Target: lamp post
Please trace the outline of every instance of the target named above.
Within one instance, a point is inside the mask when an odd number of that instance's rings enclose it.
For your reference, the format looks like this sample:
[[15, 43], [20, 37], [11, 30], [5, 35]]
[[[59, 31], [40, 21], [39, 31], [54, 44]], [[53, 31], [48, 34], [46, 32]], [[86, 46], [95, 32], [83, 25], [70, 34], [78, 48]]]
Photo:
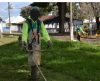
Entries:
[[10, 10], [11, 6], [10, 8], [10, 2], [8, 2], [8, 10], [9, 22], [9, 28], [11, 23], [10, 20]]
[[[11, 18], [10, 10], [11, 8], [12, 10], [10, 2], [8, 2], [8, 10], [9, 22], [9, 27], [11, 27], [11, 21], [10, 16]], [[10, 32], [11, 34], [11, 29]]]

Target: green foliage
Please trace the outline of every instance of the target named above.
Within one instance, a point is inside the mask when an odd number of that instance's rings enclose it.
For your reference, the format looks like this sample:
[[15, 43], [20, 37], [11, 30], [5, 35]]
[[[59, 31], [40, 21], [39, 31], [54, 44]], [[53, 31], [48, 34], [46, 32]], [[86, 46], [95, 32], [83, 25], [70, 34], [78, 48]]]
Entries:
[[57, 9], [54, 7], [57, 7], [56, 2], [51, 3], [53, 2], [45, 2], [37, 3], [39, 2], [35, 2], [31, 4], [32, 8], [33, 6], [37, 6], [40, 7], [42, 12], [43, 12], [44, 15], [46, 15], [50, 12], [52, 11], [57, 12]]

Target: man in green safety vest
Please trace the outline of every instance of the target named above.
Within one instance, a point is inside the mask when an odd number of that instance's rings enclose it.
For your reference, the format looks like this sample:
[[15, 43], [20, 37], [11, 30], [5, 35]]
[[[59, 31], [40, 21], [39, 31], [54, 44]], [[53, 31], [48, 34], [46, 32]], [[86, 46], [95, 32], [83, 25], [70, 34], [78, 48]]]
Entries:
[[80, 24], [78, 27], [77, 25], [76, 32], [77, 36], [77, 40], [80, 41], [81, 35], [84, 34], [85, 34], [85, 33], [82, 28]]
[[41, 56], [40, 51], [41, 43], [40, 39], [41, 35], [41, 33], [44, 39], [47, 43], [48, 48], [49, 47], [52, 46], [52, 42], [51, 41], [48, 33], [42, 21], [40, 20], [39, 19], [39, 18], [41, 15], [40, 9], [37, 7], [33, 7], [30, 11], [30, 13], [28, 17], [26, 17], [26, 21], [23, 23], [22, 32], [22, 46], [23, 48], [27, 48], [28, 52], [28, 62], [31, 68], [31, 73], [32, 81], [39, 81], [39, 72], [36, 66], [37, 64], [39, 67], [41, 60]]

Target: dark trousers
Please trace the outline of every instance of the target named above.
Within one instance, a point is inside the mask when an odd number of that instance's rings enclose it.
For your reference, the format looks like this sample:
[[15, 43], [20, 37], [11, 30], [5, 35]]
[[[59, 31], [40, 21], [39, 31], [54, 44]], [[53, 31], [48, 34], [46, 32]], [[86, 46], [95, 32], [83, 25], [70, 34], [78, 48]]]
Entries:
[[32, 81], [39, 81], [39, 72], [36, 66], [31, 66], [31, 75]]
[[78, 33], [77, 38], [77, 40], [80, 41], [80, 37], [81, 37]]

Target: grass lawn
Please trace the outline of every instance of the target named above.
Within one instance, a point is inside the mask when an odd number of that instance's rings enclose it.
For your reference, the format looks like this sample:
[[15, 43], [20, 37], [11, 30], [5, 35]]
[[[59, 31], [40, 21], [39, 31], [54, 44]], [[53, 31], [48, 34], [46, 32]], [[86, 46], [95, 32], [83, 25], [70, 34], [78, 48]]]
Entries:
[[[96, 45], [92, 45], [85, 43], [79, 42], [61, 41], [56, 40], [52, 39], [53, 43], [54, 44], [52, 48], [47, 49], [46, 46], [46, 44], [43, 40], [42, 43], [42, 50], [47, 50], [42, 52], [42, 57], [41, 68], [48, 81], [100, 81], [100, 47], [94, 46]], [[16, 41], [16, 38], [5, 38], [1, 40], [8, 41], [12, 41], [9, 39], [11, 39], [15, 40], [11, 42], [7, 42], [10, 44], [4, 43], [5, 44], [0, 44], [0, 81], [30, 81], [30, 71], [29, 67], [27, 63], [27, 54], [21, 50]], [[43, 81], [42, 78], [41, 81]], [[7, 40], [8, 39], [10, 40]]]

